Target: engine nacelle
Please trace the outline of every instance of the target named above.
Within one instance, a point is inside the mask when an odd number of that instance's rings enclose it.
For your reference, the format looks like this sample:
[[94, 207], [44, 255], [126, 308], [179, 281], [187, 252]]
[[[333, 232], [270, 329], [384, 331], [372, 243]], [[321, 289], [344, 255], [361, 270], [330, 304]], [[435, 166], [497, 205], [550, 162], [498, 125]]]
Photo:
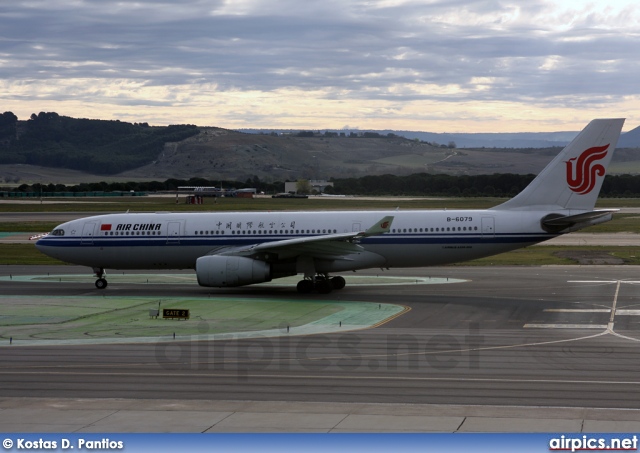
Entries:
[[271, 272], [270, 265], [265, 262], [244, 257], [211, 255], [198, 258], [196, 262], [196, 272], [199, 285], [210, 287], [232, 287], [271, 281]]

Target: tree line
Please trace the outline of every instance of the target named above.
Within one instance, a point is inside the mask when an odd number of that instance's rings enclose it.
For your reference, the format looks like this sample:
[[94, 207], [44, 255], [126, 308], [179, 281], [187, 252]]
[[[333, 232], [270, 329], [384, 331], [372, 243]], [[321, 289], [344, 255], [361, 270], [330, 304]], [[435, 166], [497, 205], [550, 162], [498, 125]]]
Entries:
[[[458, 176], [439, 174], [416, 173], [411, 175], [405, 176], [386, 175], [339, 179], [334, 180], [333, 192], [346, 194], [413, 196], [451, 196], [474, 197], [513, 197], [521, 191], [536, 177], [532, 174], [523, 175], [519, 174], [501, 173], [481, 175], [468, 175]], [[600, 195], [606, 197], [640, 197], [640, 175], [606, 175]]]
[[118, 121], [79, 119], [63, 116], [53, 112], [33, 113], [28, 121], [19, 121], [16, 115], [11, 112], [5, 112], [0, 117], [0, 164], [27, 164], [74, 169], [95, 174], [110, 175], [145, 165], [157, 158], [167, 142], [175, 142], [183, 140], [198, 133], [199, 129], [194, 125], [172, 125], [164, 127], [153, 127], [145, 123], [130, 123]]
[[[326, 189], [327, 193], [350, 195], [391, 196], [503, 197], [513, 197], [522, 190], [534, 179], [535, 175], [501, 174], [466, 176], [455, 176], [439, 174], [418, 173], [406, 176], [385, 175], [356, 178], [330, 179], [335, 185]], [[243, 182], [235, 181], [208, 180], [204, 178], [178, 179], [168, 179], [164, 181], [113, 183], [102, 182], [98, 183], [84, 183], [72, 186], [66, 186], [62, 184], [24, 184], [16, 188], [6, 188], [2, 190], [29, 192], [58, 192], [129, 191], [144, 192], [175, 191], [181, 186], [194, 186], [221, 187], [228, 189], [253, 188], [269, 194], [284, 192], [284, 182], [265, 182], [255, 176]], [[640, 197], [640, 175], [606, 175], [601, 192], [602, 197]]]

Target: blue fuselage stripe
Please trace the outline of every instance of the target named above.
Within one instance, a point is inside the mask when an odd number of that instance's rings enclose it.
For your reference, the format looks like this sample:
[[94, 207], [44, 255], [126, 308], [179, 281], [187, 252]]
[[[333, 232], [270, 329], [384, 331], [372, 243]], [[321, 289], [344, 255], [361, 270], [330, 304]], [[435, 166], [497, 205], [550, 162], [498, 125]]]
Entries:
[[[37, 244], [41, 246], [62, 247], [128, 247], [165, 246], [169, 247], [182, 246], [209, 246], [213, 247], [226, 246], [243, 246], [255, 244], [273, 242], [301, 237], [313, 237], [313, 235], [290, 235], [270, 236], [236, 235], [234, 236], [216, 236], [212, 237], [192, 236], [187, 236], [171, 238], [163, 237], [101, 237], [88, 239], [47, 237], [39, 240]], [[536, 233], [530, 234], [497, 234], [493, 236], [483, 236], [475, 234], [463, 235], [439, 235], [435, 236], [419, 235], [397, 235], [364, 238], [359, 242], [363, 245], [369, 244], [382, 245], [412, 245], [465, 244], [504, 244], [535, 243], [544, 241], [552, 238], [557, 235]]]

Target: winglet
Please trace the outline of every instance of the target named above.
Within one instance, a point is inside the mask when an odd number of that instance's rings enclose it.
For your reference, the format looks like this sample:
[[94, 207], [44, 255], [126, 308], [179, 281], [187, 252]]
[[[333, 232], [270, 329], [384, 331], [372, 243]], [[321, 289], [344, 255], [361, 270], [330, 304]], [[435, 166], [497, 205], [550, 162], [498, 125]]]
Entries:
[[372, 226], [364, 232], [359, 235], [364, 237], [369, 236], [377, 235], [389, 232], [392, 223], [394, 219], [394, 216], [386, 216]]

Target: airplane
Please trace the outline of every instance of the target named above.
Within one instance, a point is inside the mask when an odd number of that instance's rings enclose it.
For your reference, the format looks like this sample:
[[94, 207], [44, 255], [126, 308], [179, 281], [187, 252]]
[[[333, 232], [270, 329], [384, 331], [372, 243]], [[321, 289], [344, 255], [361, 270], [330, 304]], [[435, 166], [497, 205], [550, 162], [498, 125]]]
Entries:
[[287, 276], [304, 275], [297, 285], [297, 292], [325, 294], [345, 287], [345, 277], [332, 274], [371, 268], [403, 268], [442, 265], [485, 257], [528, 246], [574, 231], [611, 220], [614, 210], [594, 210], [595, 204], [625, 119], [594, 119], [545, 168], [523, 191], [509, 200], [488, 210], [435, 210], [276, 212], [126, 213], [93, 216], [64, 223], [37, 241], [36, 246], [42, 253], [65, 262], [92, 267], [96, 277], [95, 288], [105, 289], [107, 285], [105, 269], [194, 269], [199, 285], [207, 287], [234, 287], [260, 283]]

